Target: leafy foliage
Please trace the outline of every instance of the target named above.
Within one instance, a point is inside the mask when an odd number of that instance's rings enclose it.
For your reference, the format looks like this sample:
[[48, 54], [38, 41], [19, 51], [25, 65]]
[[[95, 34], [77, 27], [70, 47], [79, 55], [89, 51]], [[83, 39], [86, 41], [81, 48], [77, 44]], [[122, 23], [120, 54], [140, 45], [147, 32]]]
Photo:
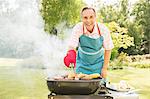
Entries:
[[133, 12], [134, 13], [130, 14], [136, 16], [135, 21], [136, 24], [137, 22], [137, 26], [141, 26], [141, 32], [143, 32], [144, 36], [143, 42], [141, 42], [145, 45], [144, 46], [145, 53], [150, 53], [150, 1], [148, 0], [140, 0], [136, 5], [134, 8]]
[[79, 21], [80, 19], [80, 10], [83, 4], [82, 1], [78, 0], [42, 0], [41, 3], [41, 13], [43, 17], [43, 18], [45, 21], [45, 30], [49, 32], [58, 24], [61, 22], [66, 21], [66, 23], [69, 27], [70, 26]]
[[121, 48], [127, 49], [128, 47], [133, 46], [134, 46], [134, 41], [133, 43], [134, 38], [129, 36], [127, 33], [128, 33], [128, 30], [125, 28], [118, 26], [120, 25], [114, 22], [111, 22], [108, 24], [107, 25], [110, 30], [114, 45], [115, 48], [112, 50], [112, 59], [116, 57], [118, 54], [118, 49]]
[[135, 46], [128, 47], [127, 49], [122, 48], [122, 51], [128, 53], [130, 55], [141, 54], [150, 53], [150, 27], [149, 29], [150, 25], [150, 1], [148, 0], [139, 0], [139, 2], [132, 7], [134, 7], [132, 10], [131, 4], [130, 6], [129, 0], [119, 0], [119, 2], [113, 5], [111, 5], [103, 6], [99, 11], [100, 15], [99, 17], [103, 19], [104, 22], [110, 22], [114, 21], [120, 25], [120, 27], [124, 27], [128, 29], [128, 35], [134, 37], [134, 42]]
[[103, 20], [104, 23], [105, 21], [105, 23], [114, 21], [117, 22], [119, 14], [119, 12], [111, 5], [107, 6], [103, 6], [100, 10], [98, 16], [99, 18]]
[[117, 59], [114, 60], [110, 62], [110, 66], [112, 66], [109, 68], [114, 69], [123, 69], [123, 66], [128, 66], [128, 63], [127, 54], [123, 52], [121, 52], [117, 58]]
[[112, 5], [107, 5], [102, 7], [99, 11], [99, 17], [103, 19], [103, 21], [107, 23], [107, 22], [111, 22], [114, 21], [118, 23], [121, 27], [124, 27], [127, 22], [128, 17], [129, 13], [129, 9], [130, 10], [128, 6], [128, 0], [118, 0], [120, 1], [116, 4]]

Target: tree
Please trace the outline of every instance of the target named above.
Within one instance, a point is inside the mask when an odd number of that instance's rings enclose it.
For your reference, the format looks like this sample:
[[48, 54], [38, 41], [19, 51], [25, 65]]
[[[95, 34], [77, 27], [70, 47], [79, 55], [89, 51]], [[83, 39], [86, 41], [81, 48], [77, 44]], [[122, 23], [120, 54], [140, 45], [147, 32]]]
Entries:
[[117, 22], [119, 14], [117, 10], [112, 6], [114, 5], [110, 5], [108, 6], [104, 6], [100, 9], [98, 14], [100, 15], [98, 17], [103, 20], [104, 23], [110, 22], [114, 21]]
[[124, 27], [127, 22], [130, 8], [128, 6], [128, 0], [120, 0], [117, 4], [109, 5], [104, 5], [100, 8], [99, 12], [100, 16], [99, 17], [103, 19], [103, 21], [107, 23], [107, 22], [111, 22], [114, 21], [118, 23], [121, 27]]
[[[148, 43], [150, 38], [148, 37], [150, 36], [149, 32], [148, 32], [150, 28], [147, 27], [149, 27], [149, 14], [150, 12], [148, 8], [149, 7], [149, 3], [148, 0], [147, 1], [148, 2], [147, 5], [145, 5], [142, 3], [140, 2], [144, 0], [139, 1], [139, 3], [133, 6], [135, 7], [133, 11], [130, 6], [128, 0], [120, 0], [117, 4], [113, 5], [110, 5], [102, 7], [99, 12], [101, 17], [103, 18], [104, 22], [110, 22], [114, 21], [120, 25], [122, 27], [124, 27], [128, 29], [128, 33], [127, 34], [132, 37], [134, 37], [134, 42], [135, 46], [131, 46], [126, 49], [122, 48], [121, 47], [121, 51], [128, 53], [129, 55], [142, 54], [148, 53], [148, 49], [150, 49], [149, 47], [150, 47], [149, 43]], [[146, 4], [146, 1], [147, 0], [145, 0], [145, 4]], [[141, 16], [142, 14], [142, 18]], [[135, 21], [134, 19], [135, 17]], [[146, 25], [143, 25], [144, 24]]]
[[41, 3], [41, 13], [45, 22], [45, 31], [48, 31], [50, 33], [55, 26], [61, 22], [66, 21], [66, 25], [69, 26], [70, 26], [79, 21], [80, 19], [80, 10], [83, 4], [82, 1], [78, 0], [42, 0]]
[[143, 46], [145, 53], [148, 53], [146, 54], [150, 53], [150, 1], [148, 0], [140, 0], [136, 5], [134, 8], [132, 15], [136, 16], [135, 17], [135, 18], [134, 22], [137, 23], [138, 26], [141, 26], [141, 33], [143, 33], [144, 37], [144, 38], [141, 45], [143, 45]]

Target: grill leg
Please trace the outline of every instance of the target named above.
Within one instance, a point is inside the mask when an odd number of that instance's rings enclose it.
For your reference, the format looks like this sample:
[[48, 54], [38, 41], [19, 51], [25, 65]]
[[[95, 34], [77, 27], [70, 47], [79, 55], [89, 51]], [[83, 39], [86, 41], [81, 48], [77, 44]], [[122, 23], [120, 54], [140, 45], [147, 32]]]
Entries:
[[49, 93], [51, 94], [48, 94], [48, 99], [54, 99], [54, 96], [57, 94], [53, 93]]

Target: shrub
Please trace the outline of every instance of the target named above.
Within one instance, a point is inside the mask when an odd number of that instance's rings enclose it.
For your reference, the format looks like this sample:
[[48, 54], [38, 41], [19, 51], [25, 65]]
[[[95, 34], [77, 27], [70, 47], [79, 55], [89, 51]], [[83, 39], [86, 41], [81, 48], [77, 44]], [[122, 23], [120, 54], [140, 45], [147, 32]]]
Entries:
[[129, 64], [127, 65], [140, 68], [150, 68], [150, 54], [145, 54], [147, 55], [135, 55], [126, 57], [129, 59], [127, 60], [130, 60]]
[[127, 55], [126, 53], [121, 52], [117, 58], [118, 59], [114, 59], [114, 60], [110, 62], [110, 65], [112, 69], [123, 69], [123, 66], [128, 66], [128, 62]]
[[146, 61], [133, 62], [129, 63], [129, 66], [140, 68], [150, 68], [150, 61], [148, 61], [144, 60]]
[[110, 31], [114, 45], [114, 50], [113, 48], [112, 53], [111, 60], [115, 59], [118, 55], [118, 49], [122, 48], [126, 49], [131, 46], [134, 46], [134, 42], [132, 41], [134, 41], [133, 37], [131, 37], [127, 34], [128, 32], [129, 31], [125, 28], [118, 26], [120, 25], [114, 22], [111, 22], [105, 25], [109, 26], [108, 27]]
[[150, 54], [144, 55], [139, 55], [129, 56], [125, 53], [122, 52], [122, 54], [121, 52], [117, 58], [110, 62], [110, 68], [113, 69], [121, 69], [125, 66], [130, 66], [138, 68], [150, 68]]

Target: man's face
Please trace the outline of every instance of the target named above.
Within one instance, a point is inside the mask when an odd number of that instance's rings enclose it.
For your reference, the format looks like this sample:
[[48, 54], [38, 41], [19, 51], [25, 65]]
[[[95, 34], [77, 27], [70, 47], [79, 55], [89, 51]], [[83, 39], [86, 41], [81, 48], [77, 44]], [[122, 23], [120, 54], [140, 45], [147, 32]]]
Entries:
[[96, 16], [95, 12], [91, 9], [87, 9], [85, 10], [81, 13], [82, 21], [87, 28], [89, 28], [93, 27], [96, 20]]

